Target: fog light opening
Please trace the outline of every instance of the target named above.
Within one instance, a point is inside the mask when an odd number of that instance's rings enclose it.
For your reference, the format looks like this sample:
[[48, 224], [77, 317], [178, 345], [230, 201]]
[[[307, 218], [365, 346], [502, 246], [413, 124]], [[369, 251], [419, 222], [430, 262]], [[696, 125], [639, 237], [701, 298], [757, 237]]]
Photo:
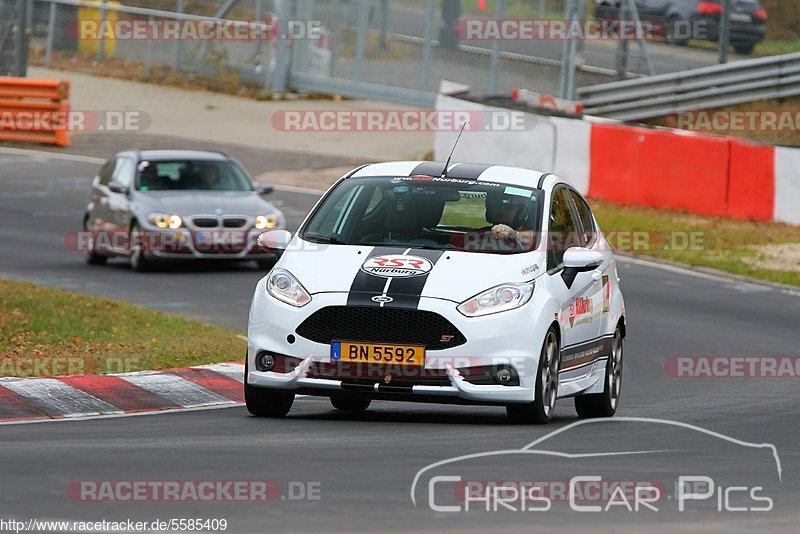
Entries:
[[507, 384], [513, 379], [513, 375], [511, 371], [506, 368], [502, 368], [497, 371], [495, 376], [497, 381], [501, 384]]
[[260, 351], [256, 357], [256, 366], [257, 370], [263, 372], [272, 370], [274, 366], [275, 362], [274, 358], [272, 354], [266, 351]]

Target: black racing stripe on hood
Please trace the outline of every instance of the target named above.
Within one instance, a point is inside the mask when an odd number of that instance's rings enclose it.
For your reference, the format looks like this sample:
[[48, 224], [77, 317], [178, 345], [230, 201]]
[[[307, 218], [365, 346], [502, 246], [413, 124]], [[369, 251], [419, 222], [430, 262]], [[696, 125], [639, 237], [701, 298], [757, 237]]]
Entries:
[[[382, 294], [387, 279], [371, 275], [363, 271], [360, 266], [351, 285], [348, 296], [347, 306], [373, 306], [378, 305], [370, 299], [374, 296]], [[407, 248], [380, 246], [375, 246], [369, 254], [365, 255], [362, 263], [368, 259], [373, 257], [391, 254], [402, 254]]]
[[[394, 300], [384, 304], [384, 307], [393, 308], [417, 309], [424, 288], [428, 280], [429, 273], [424, 275], [405, 278], [399, 278], [393, 279], [386, 294]], [[445, 251], [440, 250], [413, 249], [407, 254], [409, 255], [422, 257], [430, 260], [434, 267]]]
[[415, 167], [409, 174], [409, 176], [413, 176], [417, 175], [438, 177], [441, 176], [444, 170], [445, 166], [445, 162], [423, 162]]

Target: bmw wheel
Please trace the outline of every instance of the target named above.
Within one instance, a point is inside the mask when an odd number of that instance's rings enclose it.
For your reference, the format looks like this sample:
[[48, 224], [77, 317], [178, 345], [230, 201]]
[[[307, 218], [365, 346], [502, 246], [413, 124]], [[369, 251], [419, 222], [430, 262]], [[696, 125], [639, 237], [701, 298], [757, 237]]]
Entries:
[[248, 366], [246, 362], [245, 369], [244, 392], [245, 402], [248, 412], [254, 416], [259, 417], [281, 418], [286, 416], [292, 408], [293, 402], [295, 397], [294, 393], [266, 389], [252, 386], [247, 382], [248, 370]]
[[612, 417], [616, 412], [621, 395], [623, 363], [623, 341], [620, 329], [617, 328], [614, 335], [611, 351], [606, 366], [604, 393], [575, 396], [575, 407], [579, 416], [587, 418]]
[[85, 221], [84, 225], [84, 229], [88, 237], [88, 241], [85, 252], [85, 260], [88, 265], [101, 265], [106, 263], [108, 259], [108, 256], [98, 254], [96, 250], [96, 239], [95, 234], [88, 229]]
[[533, 403], [508, 405], [506, 409], [509, 417], [515, 422], [541, 424], [548, 423], [554, 411], [558, 393], [560, 358], [560, 352], [558, 340], [555, 330], [551, 328], [546, 335], [539, 361], [539, 365], [535, 387], [535, 399]]
[[150, 266], [145, 249], [146, 239], [138, 237], [143, 234], [143, 233], [137, 223], [134, 223], [131, 228], [130, 235], [130, 241], [132, 248], [130, 256], [130, 262], [132, 270], [136, 272], [145, 272], [149, 270]]

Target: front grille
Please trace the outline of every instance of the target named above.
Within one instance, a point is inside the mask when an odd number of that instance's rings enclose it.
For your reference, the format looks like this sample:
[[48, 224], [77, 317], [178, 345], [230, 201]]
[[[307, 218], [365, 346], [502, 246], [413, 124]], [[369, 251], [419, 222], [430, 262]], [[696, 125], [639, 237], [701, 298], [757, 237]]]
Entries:
[[246, 219], [242, 218], [225, 218], [222, 225], [226, 228], [240, 228], [244, 227], [246, 223]]
[[466, 338], [453, 324], [439, 314], [429, 311], [392, 308], [331, 306], [319, 310], [306, 319], [296, 330], [297, 334], [317, 343], [329, 344], [334, 340], [360, 341], [364, 342], [422, 344], [429, 350], [440, 350], [458, 346], [466, 343]]
[[213, 228], [217, 227], [219, 223], [218, 219], [214, 218], [202, 217], [197, 217], [192, 219], [193, 224], [197, 227], [204, 228]]

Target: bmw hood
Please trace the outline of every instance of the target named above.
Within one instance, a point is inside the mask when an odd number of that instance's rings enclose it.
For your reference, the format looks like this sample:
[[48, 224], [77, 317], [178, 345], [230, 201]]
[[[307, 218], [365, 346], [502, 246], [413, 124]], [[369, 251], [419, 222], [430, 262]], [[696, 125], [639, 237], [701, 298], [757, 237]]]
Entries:
[[155, 192], [137, 193], [135, 200], [135, 207], [138, 211], [167, 213], [182, 215], [207, 214], [222, 210], [222, 214], [261, 215], [272, 213], [275, 209], [272, 204], [264, 200], [256, 192], [243, 191], [157, 191]]
[[411, 306], [422, 297], [444, 299], [459, 303], [491, 287], [508, 282], [523, 282], [532, 280], [543, 272], [544, 253], [532, 253], [500, 255], [496, 254], [380, 246], [328, 245], [308, 243], [295, 237], [277, 266], [291, 272], [311, 294], [326, 292], [349, 293], [348, 304], [353, 305], [374, 303], [382, 295], [390, 297], [395, 304]]

